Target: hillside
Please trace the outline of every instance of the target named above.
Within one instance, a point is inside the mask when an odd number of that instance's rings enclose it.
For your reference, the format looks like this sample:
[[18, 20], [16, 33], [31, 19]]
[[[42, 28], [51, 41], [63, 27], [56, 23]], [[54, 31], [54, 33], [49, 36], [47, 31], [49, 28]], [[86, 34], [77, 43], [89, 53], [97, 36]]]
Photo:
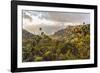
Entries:
[[80, 25], [72, 26], [68, 26], [64, 29], [60, 30], [56, 32], [55, 32], [53, 36], [57, 36], [66, 37], [71, 37], [73, 35], [78, 36], [80, 33], [80, 37], [82, 34], [83, 36], [87, 34], [90, 34], [90, 25], [88, 24], [86, 25]]
[[33, 37], [33, 34], [24, 29], [22, 29], [22, 37], [24, 38], [28, 38]]
[[89, 47], [90, 43], [90, 25], [88, 24], [86, 25], [81, 25], [73, 26], [69, 26], [64, 29], [62, 29], [54, 33], [54, 35], [49, 36], [45, 34], [39, 35], [35, 35], [30, 33], [25, 30], [23, 30], [23, 52], [22, 50], [23, 56], [22, 54], [23, 58], [23, 62], [38, 61], [49, 61], [64, 60], [70, 60], [85, 59], [89, 59], [90, 57], [90, 45]]

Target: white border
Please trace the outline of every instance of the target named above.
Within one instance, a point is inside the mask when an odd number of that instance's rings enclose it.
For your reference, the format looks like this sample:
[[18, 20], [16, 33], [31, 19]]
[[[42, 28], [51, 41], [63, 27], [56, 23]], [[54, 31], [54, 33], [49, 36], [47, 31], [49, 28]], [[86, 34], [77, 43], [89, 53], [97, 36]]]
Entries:
[[[78, 64], [76, 65], [81, 64], [93, 64], [94, 62], [94, 10], [90, 9], [82, 9], [68, 8], [64, 8], [50, 7], [44, 7], [40, 6], [42, 7], [38, 6], [27, 6], [19, 5], [18, 8], [17, 17], [18, 15], [17, 22], [18, 22], [17, 29], [18, 38], [17, 43], [18, 41], [17, 45], [18, 44], [17, 60], [18, 68], [33, 67], [50, 66], [65, 65], [75, 65]], [[84, 60], [74, 60], [60, 61], [50, 61], [46, 62], [48, 61], [40, 62], [30, 62], [22, 63], [22, 31], [21, 33], [22, 29], [22, 10], [33, 10], [48, 11], [53, 11], [68, 12], [79, 12], [86, 13], [90, 13], [90, 25], [91, 23], [90, 28], [90, 37], [91, 35], [90, 42], [90, 49], [91, 47], [90, 54], [90, 59]]]

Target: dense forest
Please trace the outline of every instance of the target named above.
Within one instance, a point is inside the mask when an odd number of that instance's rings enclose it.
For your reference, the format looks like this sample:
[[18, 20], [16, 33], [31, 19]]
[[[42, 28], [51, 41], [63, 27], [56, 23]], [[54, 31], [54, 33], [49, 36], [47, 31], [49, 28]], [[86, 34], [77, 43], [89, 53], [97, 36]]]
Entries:
[[90, 24], [82, 24], [84, 25], [68, 26], [64, 29], [60, 30], [56, 32], [52, 35], [46, 35], [42, 30], [42, 28], [39, 28], [40, 32], [41, 30], [41, 35], [36, 35], [29, 32], [24, 29], [23, 28], [22, 35], [22, 61], [24, 62], [41, 61], [51, 61], [66, 60], [70, 60], [85, 59], [89, 59], [90, 57]]

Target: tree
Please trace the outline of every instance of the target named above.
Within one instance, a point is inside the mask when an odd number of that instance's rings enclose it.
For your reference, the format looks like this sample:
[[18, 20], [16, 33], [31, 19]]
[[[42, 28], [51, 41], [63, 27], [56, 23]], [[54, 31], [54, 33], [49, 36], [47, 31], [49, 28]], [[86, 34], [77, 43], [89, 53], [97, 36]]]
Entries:
[[85, 22], [82, 23], [85, 24]]
[[39, 30], [41, 31], [42, 29], [40, 26]]

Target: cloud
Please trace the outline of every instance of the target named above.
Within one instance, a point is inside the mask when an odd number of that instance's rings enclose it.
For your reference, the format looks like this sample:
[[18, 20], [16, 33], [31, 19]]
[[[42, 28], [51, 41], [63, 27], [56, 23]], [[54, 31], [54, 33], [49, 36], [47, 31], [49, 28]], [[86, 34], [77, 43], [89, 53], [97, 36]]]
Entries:
[[61, 29], [64, 29], [66, 26], [71, 25], [78, 25], [84, 22], [86, 23], [90, 23], [90, 15], [89, 14], [79, 13], [64, 13], [58, 12], [60, 13], [56, 12], [47, 12], [33, 11], [23, 11], [23, 29], [25, 29], [30, 32], [36, 34], [40, 34], [40, 32], [39, 28], [42, 28], [42, 31], [49, 35], [52, 34], [57, 31]]

